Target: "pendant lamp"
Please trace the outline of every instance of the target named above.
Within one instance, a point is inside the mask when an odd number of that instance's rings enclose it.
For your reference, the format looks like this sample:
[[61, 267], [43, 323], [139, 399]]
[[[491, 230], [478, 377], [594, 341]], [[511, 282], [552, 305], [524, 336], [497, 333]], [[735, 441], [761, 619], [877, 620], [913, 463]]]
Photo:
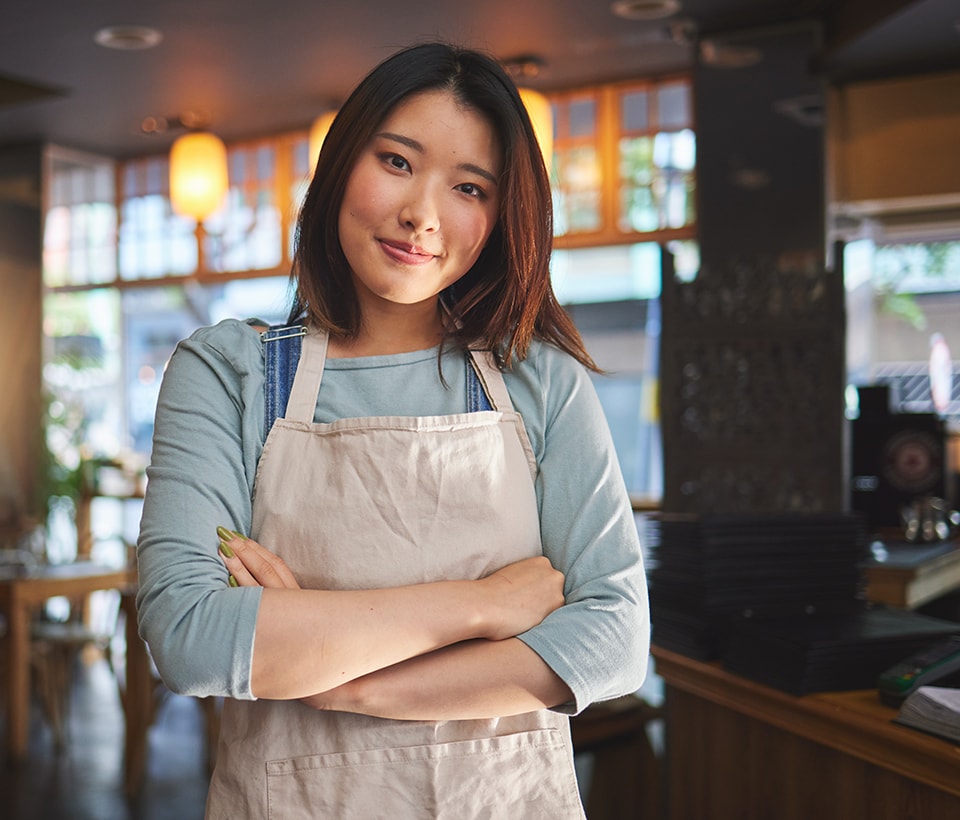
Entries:
[[209, 132], [197, 131], [182, 135], [173, 143], [169, 157], [170, 173], [170, 199], [173, 210], [178, 214], [192, 217], [200, 223], [220, 208], [228, 189], [228, 168], [226, 147], [218, 137]]
[[310, 168], [312, 173], [315, 168], [323, 143], [337, 113], [336, 109], [324, 113], [317, 117], [312, 124], [309, 133], [309, 146]]
[[518, 88], [519, 93], [530, 118], [549, 174], [551, 170], [553, 153], [553, 117], [551, 105], [546, 96], [539, 92], [529, 88]]

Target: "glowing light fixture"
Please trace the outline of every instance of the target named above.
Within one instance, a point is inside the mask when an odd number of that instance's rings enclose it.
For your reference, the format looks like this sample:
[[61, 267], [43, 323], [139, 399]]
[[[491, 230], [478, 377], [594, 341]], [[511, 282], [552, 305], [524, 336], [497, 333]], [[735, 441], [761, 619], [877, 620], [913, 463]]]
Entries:
[[336, 109], [324, 113], [317, 117], [312, 124], [309, 133], [309, 152], [311, 173], [315, 169], [321, 148], [328, 132], [337, 113]]
[[549, 174], [551, 168], [553, 152], [553, 117], [552, 110], [549, 100], [541, 93], [529, 88], [519, 88], [519, 93], [530, 118]]
[[218, 137], [208, 132], [196, 131], [181, 136], [173, 143], [169, 157], [170, 171], [170, 197], [173, 210], [180, 215], [189, 216], [201, 222], [217, 210], [221, 205], [228, 189], [228, 171], [226, 147]]

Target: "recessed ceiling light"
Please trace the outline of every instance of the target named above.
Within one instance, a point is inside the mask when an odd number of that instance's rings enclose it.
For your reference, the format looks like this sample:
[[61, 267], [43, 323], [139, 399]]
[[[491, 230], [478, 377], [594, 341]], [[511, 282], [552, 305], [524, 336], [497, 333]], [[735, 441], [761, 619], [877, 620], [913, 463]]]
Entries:
[[752, 46], [720, 42], [711, 39], [707, 39], [700, 42], [699, 56], [702, 63], [713, 68], [746, 68], [757, 64], [764, 58], [760, 49]]
[[104, 47], [119, 50], [142, 50], [155, 47], [161, 42], [163, 35], [159, 30], [145, 26], [131, 25], [118, 25], [103, 28], [96, 32], [94, 39], [96, 43]]
[[742, 189], [750, 191], [756, 191], [766, 187], [771, 183], [770, 175], [765, 171], [761, 169], [749, 168], [742, 168], [731, 173], [730, 180], [733, 185]]
[[638, 20], [655, 20], [667, 18], [677, 13], [681, 7], [679, 0], [618, 0], [611, 5], [611, 10], [614, 15], [625, 19]]
[[546, 67], [546, 61], [537, 55], [528, 54], [506, 59], [502, 61], [502, 65], [509, 75], [515, 80], [525, 80], [538, 77]]

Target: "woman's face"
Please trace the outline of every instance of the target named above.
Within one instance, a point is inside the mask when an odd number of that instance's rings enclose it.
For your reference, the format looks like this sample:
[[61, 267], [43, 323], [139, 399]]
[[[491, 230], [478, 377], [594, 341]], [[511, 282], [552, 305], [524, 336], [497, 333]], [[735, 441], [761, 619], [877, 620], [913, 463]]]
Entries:
[[462, 107], [448, 91], [428, 91], [411, 96], [396, 106], [361, 152], [347, 182], [338, 222], [340, 243], [350, 267], [363, 315], [388, 303], [395, 305], [419, 305], [435, 301], [439, 293], [462, 277], [476, 261], [497, 221], [499, 209], [498, 181], [502, 163], [500, 142], [491, 123], [476, 111]]

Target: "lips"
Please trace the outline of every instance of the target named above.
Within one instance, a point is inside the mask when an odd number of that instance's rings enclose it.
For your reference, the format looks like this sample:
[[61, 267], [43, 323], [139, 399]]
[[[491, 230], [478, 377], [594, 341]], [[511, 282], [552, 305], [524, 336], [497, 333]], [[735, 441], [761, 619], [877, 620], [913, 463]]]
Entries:
[[404, 264], [416, 265], [423, 264], [431, 261], [435, 258], [434, 254], [429, 253], [417, 246], [407, 243], [381, 239], [378, 240], [386, 255], [395, 260]]

